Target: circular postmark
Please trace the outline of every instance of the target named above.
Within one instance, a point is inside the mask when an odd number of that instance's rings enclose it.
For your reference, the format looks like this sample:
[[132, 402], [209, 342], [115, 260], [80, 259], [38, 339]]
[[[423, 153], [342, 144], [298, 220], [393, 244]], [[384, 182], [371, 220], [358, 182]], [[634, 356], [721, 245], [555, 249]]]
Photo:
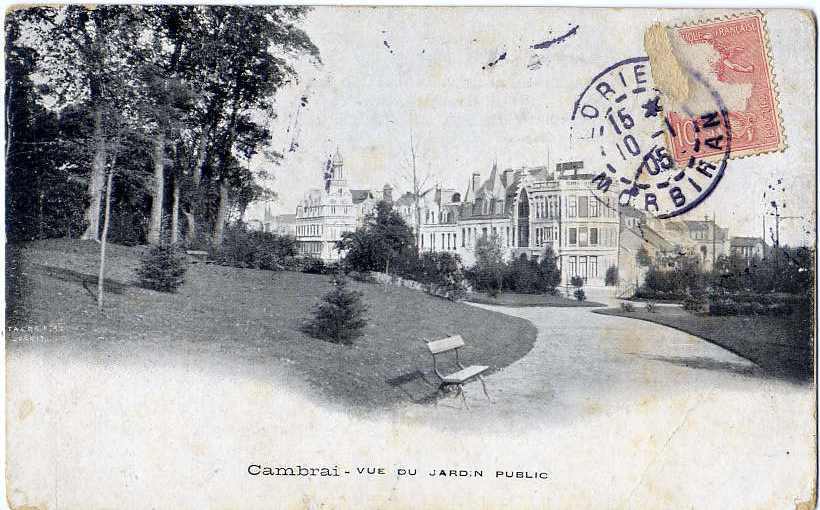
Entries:
[[696, 105], [676, 102], [666, 97], [652, 82], [648, 57], [634, 57], [613, 64], [594, 77], [578, 97], [573, 108], [570, 127], [572, 139], [586, 145], [593, 190], [603, 203], [615, 203], [614, 196], [620, 205], [628, 205], [661, 218], [669, 218], [691, 210], [711, 194], [723, 175], [731, 152], [731, 133], [728, 114], [718, 93], [696, 71], [688, 70], [693, 80], [702, 85], [707, 99]]

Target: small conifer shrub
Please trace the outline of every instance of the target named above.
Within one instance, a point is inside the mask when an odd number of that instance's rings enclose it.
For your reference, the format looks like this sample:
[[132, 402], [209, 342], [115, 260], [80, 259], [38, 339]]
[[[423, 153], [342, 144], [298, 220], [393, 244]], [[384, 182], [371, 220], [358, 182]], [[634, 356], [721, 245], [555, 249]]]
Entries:
[[142, 287], [153, 290], [165, 292], [174, 292], [182, 285], [187, 268], [187, 259], [185, 253], [174, 246], [153, 246], [143, 259], [141, 267], [136, 270]]
[[362, 302], [360, 292], [350, 290], [347, 286], [347, 279], [342, 275], [337, 275], [333, 282], [333, 289], [324, 296], [321, 302], [313, 312], [314, 318], [306, 323], [303, 329], [306, 333], [316, 338], [325, 339], [335, 343], [352, 344], [352, 339], [360, 335], [367, 323], [365, 316], [367, 308]]

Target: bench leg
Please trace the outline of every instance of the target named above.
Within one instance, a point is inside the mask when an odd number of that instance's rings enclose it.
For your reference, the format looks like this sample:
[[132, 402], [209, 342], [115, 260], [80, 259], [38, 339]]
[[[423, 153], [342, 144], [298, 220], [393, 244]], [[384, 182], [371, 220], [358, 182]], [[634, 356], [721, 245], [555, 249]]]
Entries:
[[478, 378], [482, 385], [483, 391], [485, 395], [490, 403], [494, 403], [493, 402], [488, 394], [485, 382], [482, 376], [479, 375]]
[[464, 405], [467, 410], [469, 410], [469, 407], [466, 400], [466, 397], [463, 385], [459, 384], [458, 386], [459, 392], [461, 395]]

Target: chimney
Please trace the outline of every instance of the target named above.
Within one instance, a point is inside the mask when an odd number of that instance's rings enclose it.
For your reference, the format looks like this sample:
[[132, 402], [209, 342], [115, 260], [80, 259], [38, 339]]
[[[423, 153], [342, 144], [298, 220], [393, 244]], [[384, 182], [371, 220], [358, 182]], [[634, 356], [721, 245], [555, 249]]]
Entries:
[[436, 204], [441, 204], [442, 192], [440, 185], [436, 185], [434, 199]]
[[472, 175], [472, 184], [471, 189], [474, 193], [480, 186], [480, 173], [475, 171]]
[[393, 188], [392, 187], [389, 183], [386, 183], [383, 188], [383, 199], [384, 201], [392, 203], [393, 200], [392, 195]]
[[503, 178], [505, 188], [510, 186], [513, 179], [514, 170], [512, 169], [506, 169], [503, 173]]

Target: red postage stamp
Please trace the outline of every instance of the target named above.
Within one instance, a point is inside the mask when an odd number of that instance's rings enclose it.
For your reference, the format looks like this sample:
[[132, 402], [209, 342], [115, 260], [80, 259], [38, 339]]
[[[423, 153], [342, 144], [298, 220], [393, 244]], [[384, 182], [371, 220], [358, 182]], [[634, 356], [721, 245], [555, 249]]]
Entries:
[[[674, 159], [679, 162], [687, 160], [697, 142], [697, 125], [693, 120], [699, 113], [692, 104], [698, 104], [696, 96], [699, 85], [704, 85], [728, 113], [731, 139], [730, 159], [782, 150], [786, 148], [764, 17], [760, 11], [672, 27], [668, 32], [673, 51], [679, 63], [689, 76], [691, 90], [687, 101], [667, 110], [666, 117], [671, 128], [681, 134], [671, 140], [670, 146]], [[720, 156], [721, 148], [699, 148], [701, 157]]]

